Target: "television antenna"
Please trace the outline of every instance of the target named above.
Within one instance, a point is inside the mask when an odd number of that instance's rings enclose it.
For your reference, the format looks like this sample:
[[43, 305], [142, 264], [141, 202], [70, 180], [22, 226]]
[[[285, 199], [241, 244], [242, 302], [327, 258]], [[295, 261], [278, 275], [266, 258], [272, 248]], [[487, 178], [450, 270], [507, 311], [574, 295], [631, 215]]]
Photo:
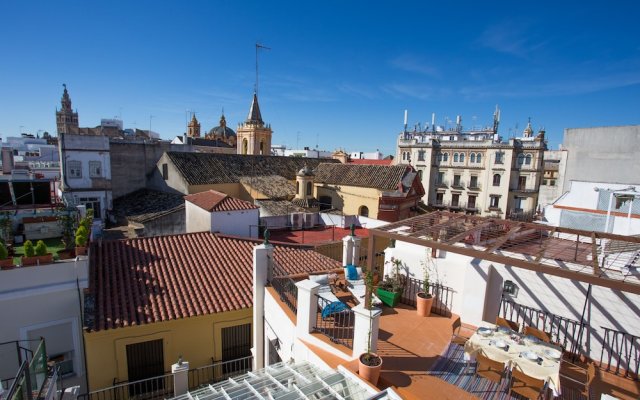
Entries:
[[259, 72], [258, 55], [259, 49], [271, 50], [272, 49], [261, 44], [257, 42], [255, 44], [256, 55], [255, 53], [255, 59], [256, 77], [254, 91], [258, 95], [259, 77]]

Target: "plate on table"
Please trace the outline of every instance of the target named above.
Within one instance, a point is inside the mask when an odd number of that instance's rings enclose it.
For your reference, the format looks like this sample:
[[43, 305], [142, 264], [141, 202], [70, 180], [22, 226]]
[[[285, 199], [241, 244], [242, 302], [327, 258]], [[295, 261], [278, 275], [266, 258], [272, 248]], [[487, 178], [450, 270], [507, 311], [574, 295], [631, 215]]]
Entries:
[[482, 328], [478, 328], [477, 333], [485, 337], [492, 335], [493, 331], [493, 330], [489, 328], [481, 327]]
[[530, 351], [525, 351], [527, 352], [523, 352], [519, 355], [522, 357], [532, 361], [537, 361], [539, 357], [537, 353]]
[[496, 340], [494, 343], [494, 345], [498, 348], [503, 349], [507, 347], [507, 343], [503, 340]]
[[532, 344], [536, 344], [540, 343], [540, 339], [536, 337], [531, 335], [526, 335], [524, 339], [526, 343]]
[[562, 357], [562, 353], [558, 350], [554, 349], [547, 349], [543, 351], [545, 352], [544, 353], [547, 358], [558, 361]]

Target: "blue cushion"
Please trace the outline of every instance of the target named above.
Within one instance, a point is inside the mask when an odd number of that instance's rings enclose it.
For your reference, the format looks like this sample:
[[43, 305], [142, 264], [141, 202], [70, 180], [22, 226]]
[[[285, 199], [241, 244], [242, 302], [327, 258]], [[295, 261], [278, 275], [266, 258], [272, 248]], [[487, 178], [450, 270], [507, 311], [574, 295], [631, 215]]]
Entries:
[[347, 279], [350, 280], [357, 280], [359, 279], [358, 272], [355, 266], [351, 265], [347, 265], [346, 270], [347, 268]]
[[322, 311], [322, 318], [323, 320], [328, 317], [335, 313], [338, 313], [345, 310], [348, 310], [348, 308], [344, 303], [337, 301], [339, 302], [333, 302], [324, 307]]

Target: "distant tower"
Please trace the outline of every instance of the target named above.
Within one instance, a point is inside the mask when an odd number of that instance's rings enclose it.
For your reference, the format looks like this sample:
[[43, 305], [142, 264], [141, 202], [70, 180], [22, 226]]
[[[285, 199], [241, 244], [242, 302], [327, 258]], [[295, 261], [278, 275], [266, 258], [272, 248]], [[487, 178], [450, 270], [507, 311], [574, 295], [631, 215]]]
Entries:
[[308, 200], [314, 198], [313, 187], [314, 179], [315, 175], [312, 169], [305, 164], [303, 168], [296, 174], [296, 192], [295, 199], [299, 199]]
[[246, 121], [238, 126], [237, 133], [237, 154], [256, 155], [270, 155], [271, 147], [272, 131], [270, 125], [265, 125], [262, 119], [258, 103], [257, 94], [254, 92], [252, 104]]
[[78, 113], [72, 111], [71, 100], [67, 90], [66, 84], [63, 84], [64, 89], [62, 98], [61, 99], [61, 104], [62, 108], [58, 111], [56, 108], [56, 116], [57, 130], [58, 134], [71, 133], [77, 130], [79, 126], [78, 119]]
[[213, 128], [206, 134], [205, 138], [212, 140], [218, 140], [226, 143], [234, 147], [236, 146], [236, 133], [231, 128], [227, 127], [225, 117], [223, 112], [220, 117], [219, 126]]
[[526, 138], [531, 138], [533, 134], [533, 130], [531, 124], [531, 122], [530, 117], [527, 125], [523, 132], [523, 137]]
[[188, 125], [188, 129], [187, 136], [189, 137], [196, 138], [200, 138], [200, 130], [201, 126], [196, 117], [194, 112], [191, 120]]

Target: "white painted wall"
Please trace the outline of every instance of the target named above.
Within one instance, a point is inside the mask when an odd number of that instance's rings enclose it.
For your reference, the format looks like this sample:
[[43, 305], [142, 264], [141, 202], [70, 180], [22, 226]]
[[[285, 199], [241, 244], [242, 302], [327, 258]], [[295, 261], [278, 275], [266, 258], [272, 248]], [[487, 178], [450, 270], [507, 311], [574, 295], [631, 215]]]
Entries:
[[252, 209], [248, 210], [226, 211], [215, 212], [211, 213], [211, 231], [232, 235], [257, 238], [258, 236], [258, 231], [255, 227], [259, 222], [259, 209]]
[[[461, 316], [462, 321], [476, 326], [483, 321], [494, 322], [497, 315], [503, 282], [507, 280], [513, 281], [520, 289], [515, 301], [520, 304], [547, 311], [561, 316], [579, 321], [584, 307], [587, 285], [583, 283], [483, 260], [474, 259], [458, 254], [442, 252], [435, 262], [440, 281], [454, 290], [452, 302], [452, 312]], [[587, 307], [586, 318], [592, 328], [590, 357], [599, 361], [603, 336], [603, 326], [640, 336], [640, 296], [600, 287], [593, 286], [591, 300]], [[425, 258], [426, 248], [397, 241], [394, 256], [406, 263], [411, 275], [421, 279], [422, 270], [420, 264]]]
[[[82, 325], [80, 305], [82, 290], [87, 287], [88, 267], [87, 257], [80, 257], [78, 261], [58, 262], [42, 266], [24, 267], [0, 271], [0, 334], [0, 342], [29, 339], [35, 335], [43, 335], [51, 356], [58, 349], [64, 348], [70, 341], [73, 345], [73, 360], [77, 383], [82, 384], [84, 374], [82, 336]], [[12, 362], [16, 358], [14, 346], [0, 346], [0, 377], [4, 379], [14, 376], [17, 371], [18, 365]], [[68, 334], [60, 337], [60, 329]], [[47, 337], [47, 331], [51, 332], [51, 337]]]
[[192, 203], [188, 201], [185, 201], [186, 233], [199, 232], [206, 232], [211, 231], [211, 213]]

